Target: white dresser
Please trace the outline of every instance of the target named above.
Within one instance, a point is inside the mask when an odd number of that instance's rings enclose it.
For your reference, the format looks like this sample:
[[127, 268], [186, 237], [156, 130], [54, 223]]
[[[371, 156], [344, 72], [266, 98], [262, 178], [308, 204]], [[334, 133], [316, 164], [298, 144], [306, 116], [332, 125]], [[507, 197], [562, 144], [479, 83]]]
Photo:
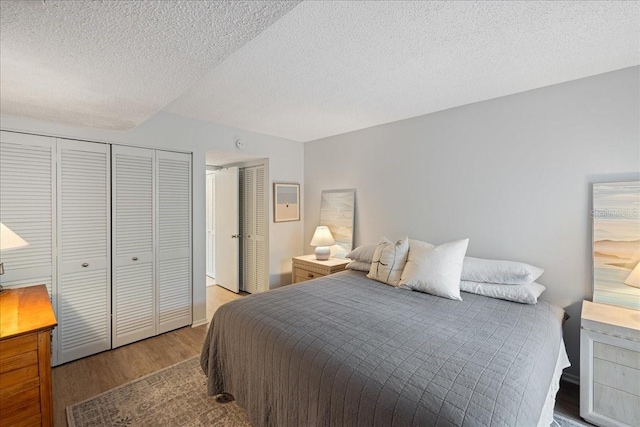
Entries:
[[585, 420], [600, 426], [640, 426], [640, 311], [584, 301], [581, 319], [581, 381], [580, 414]]

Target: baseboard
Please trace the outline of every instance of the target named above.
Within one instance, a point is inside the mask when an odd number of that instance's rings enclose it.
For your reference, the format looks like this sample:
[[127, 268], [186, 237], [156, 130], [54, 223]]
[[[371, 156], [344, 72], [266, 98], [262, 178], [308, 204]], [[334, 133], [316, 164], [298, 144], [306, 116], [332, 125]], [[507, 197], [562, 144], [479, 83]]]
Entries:
[[580, 377], [576, 375], [568, 373], [563, 373], [561, 379], [562, 380], [576, 385], [580, 385]]
[[192, 326], [191, 324], [192, 328], [193, 328], [208, 324], [208, 322], [206, 318], [202, 319], [196, 321], [193, 321]]

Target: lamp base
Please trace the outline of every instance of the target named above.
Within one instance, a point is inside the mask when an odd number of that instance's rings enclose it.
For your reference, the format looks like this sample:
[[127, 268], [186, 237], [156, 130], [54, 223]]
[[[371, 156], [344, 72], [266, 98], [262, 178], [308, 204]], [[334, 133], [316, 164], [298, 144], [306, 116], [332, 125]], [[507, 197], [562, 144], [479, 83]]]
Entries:
[[329, 259], [331, 254], [330, 249], [328, 246], [320, 246], [316, 247], [315, 252], [316, 260], [327, 260]]

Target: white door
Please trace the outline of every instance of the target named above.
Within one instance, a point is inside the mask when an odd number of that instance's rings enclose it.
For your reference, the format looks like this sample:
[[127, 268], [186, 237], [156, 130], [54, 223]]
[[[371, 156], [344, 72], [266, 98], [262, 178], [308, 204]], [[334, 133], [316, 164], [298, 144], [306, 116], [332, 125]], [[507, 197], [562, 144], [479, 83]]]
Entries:
[[263, 292], [267, 289], [266, 250], [266, 241], [265, 237], [267, 224], [266, 206], [268, 202], [265, 192], [265, 166], [245, 167], [242, 185], [243, 191], [243, 238], [244, 258], [243, 262], [245, 290], [250, 293]]
[[105, 144], [57, 139], [58, 166], [57, 170], [58, 206], [57, 227], [60, 232], [58, 242], [58, 310], [59, 338], [58, 361], [64, 363], [111, 348], [111, 332], [110, 199], [110, 146]]
[[215, 278], [215, 174], [212, 170], [207, 172], [206, 189], [206, 216], [207, 214], [206, 223], [207, 230], [206, 245], [206, 275], [212, 278]]
[[[27, 286], [35, 284], [45, 284], [52, 298], [52, 304], [57, 316], [57, 294], [55, 253], [57, 248], [55, 220], [56, 208], [55, 167], [55, 138], [1, 131], [0, 136], [0, 221], [23, 238], [30, 245], [22, 248], [0, 252], [0, 263], [4, 263], [5, 274], [0, 276], [0, 284], [8, 288]], [[53, 364], [57, 366], [57, 345], [58, 327], [53, 330]]]
[[215, 226], [216, 233], [215, 246], [216, 283], [234, 292], [239, 293], [238, 263], [239, 259], [239, 194], [238, 167], [233, 167], [216, 171], [215, 185], [216, 193]]
[[156, 335], [157, 303], [155, 280], [155, 184], [154, 174], [155, 166], [155, 151], [150, 149], [128, 147], [113, 145], [112, 150], [112, 228], [113, 238], [112, 303], [112, 344], [114, 348], [152, 336]]
[[157, 333], [159, 334], [192, 324], [191, 235], [191, 154], [168, 152], [157, 150], [156, 155], [157, 175], [157, 243], [156, 260], [157, 270], [156, 274], [157, 286]]

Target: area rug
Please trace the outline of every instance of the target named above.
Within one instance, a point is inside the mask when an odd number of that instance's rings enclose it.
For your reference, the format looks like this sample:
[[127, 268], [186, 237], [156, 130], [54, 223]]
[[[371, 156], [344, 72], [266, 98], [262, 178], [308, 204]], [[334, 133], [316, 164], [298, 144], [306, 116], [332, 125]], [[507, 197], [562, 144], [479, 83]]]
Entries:
[[[74, 405], [67, 407], [67, 418], [69, 427], [107, 426], [221, 426], [230, 427], [251, 426], [245, 411], [226, 395], [213, 397], [207, 395], [206, 378], [199, 366], [199, 357], [194, 357], [121, 386]], [[588, 425], [554, 413], [554, 426], [575, 427]]]
[[206, 378], [199, 365], [199, 358], [195, 357], [143, 377], [66, 408], [69, 427], [112, 426], [251, 426], [245, 411], [224, 395], [213, 397], [207, 395]]

